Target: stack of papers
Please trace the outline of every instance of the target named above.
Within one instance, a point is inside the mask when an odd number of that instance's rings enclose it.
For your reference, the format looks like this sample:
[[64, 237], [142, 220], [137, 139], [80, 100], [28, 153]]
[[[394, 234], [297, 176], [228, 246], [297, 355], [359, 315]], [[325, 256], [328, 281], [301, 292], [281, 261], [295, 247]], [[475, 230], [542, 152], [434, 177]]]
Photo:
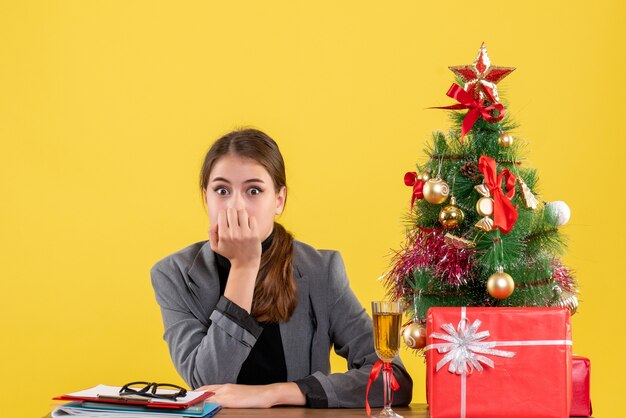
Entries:
[[136, 418], [163, 418], [167, 417], [192, 418], [206, 418], [213, 417], [221, 408], [219, 404], [208, 402], [201, 402], [199, 405], [180, 410], [156, 409], [130, 405], [103, 404], [84, 402], [72, 402], [56, 408], [51, 414], [52, 418], [68, 417], [72, 416], [94, 418], [119, 418], [123, 417]]
[[130, 417], [154, 418], [177, 417], [204, 418], [212, 417], [222, 408], [218, 403], [204, 402], [213, 392], [188, 391], [186, 396], [173, 400], [149, 398], [133, 396], [127, 397], [119, 397], [120, 387], [103, 385], [99, 385], [89, 389], [53, 398], [59, 400], [69, 400], [74, 401], [58, 407], [51, 413], [53, 418], [74, 416], [85, 417], [111, 418]]

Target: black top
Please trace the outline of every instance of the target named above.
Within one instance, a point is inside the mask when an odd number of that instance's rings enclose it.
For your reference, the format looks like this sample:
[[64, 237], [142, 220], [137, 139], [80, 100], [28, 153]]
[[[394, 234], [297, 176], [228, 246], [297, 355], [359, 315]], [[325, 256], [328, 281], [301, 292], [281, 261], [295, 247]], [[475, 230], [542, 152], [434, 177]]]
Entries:
[[[287, 381], [287, 372], [279, 325], [278, 323], [257, 322], [263, 329], [251, 351], [241, 368], [237, 378], [237, 384], [269, 384]], [[306, 397], [306, 406], [316, 408], [326, 408], [328, 404], [328, 399], [320, 382], [313, 375], [294, 381]], [[230, 261], [216, 252], [217, 268], [220, 284], [220, 295], [223, 296], [230, 269]], [[262, 242], [262, 252], [266, 251], [271, 245], [274, 233], [272, 232], [268, 238]], [[243, 314], [247, 313], [242, 308], [236, 308]], [[249, 316], [245, 318], [254, 321], [253, 317]]]
[[[287, 381], [287, 373], [285, 359], [279, 325], [278, 323], [258, 322], [263, 329], [260, 335], [247, 358], [243, 363], [237, 378], [237, 383], [253, 385], [267, 384]], [[226, 258], [216, 253], [217, 263], [217, 267], [220, 283], [220, 294], [223, 296], [227, 281], [230, 269], [230, 261]], [[273, 232], [267, 239], [262, 242], [262, 251], [266, 251], [270, 247], [273, 236]]]

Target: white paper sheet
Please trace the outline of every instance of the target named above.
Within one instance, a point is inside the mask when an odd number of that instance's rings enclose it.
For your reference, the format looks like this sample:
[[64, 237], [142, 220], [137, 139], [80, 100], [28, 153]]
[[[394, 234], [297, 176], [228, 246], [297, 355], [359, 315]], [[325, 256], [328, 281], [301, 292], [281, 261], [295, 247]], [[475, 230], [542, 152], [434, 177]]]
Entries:
[[[118, 397], [121, 387], [117, 386], [109, 386], [101, 384], [92, 388], [72, 393], [67, 394], [68, 396], [87, 397], [97, 399], [99, 395], [110, 397]], [[177, 400], [159, 399], [151, 399], [149, 400], [160, 403], [183, 404], [189, 403], [206, 393], [203, 391], [198, 392], [196, 391], [188, 391], [186, 396], [177, 398]], [[176, 393], [176, 390], [163, 390], [162, 393]], [[146, 400], [146, 397], [137, 397], [136, 399]]]

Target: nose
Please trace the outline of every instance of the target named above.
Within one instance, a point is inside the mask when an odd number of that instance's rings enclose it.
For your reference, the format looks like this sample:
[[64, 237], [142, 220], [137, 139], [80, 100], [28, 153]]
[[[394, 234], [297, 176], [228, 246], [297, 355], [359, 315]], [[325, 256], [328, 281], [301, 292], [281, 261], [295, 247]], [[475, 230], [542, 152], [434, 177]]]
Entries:
[[244, 201], [242, 196], [240, 193], [236, 192], [235, 194], [234, 192], [231, 198], [228, 202], [228, 206], [229, 208], [233, 208], [237, 210], [241, 210], [244, 209]]

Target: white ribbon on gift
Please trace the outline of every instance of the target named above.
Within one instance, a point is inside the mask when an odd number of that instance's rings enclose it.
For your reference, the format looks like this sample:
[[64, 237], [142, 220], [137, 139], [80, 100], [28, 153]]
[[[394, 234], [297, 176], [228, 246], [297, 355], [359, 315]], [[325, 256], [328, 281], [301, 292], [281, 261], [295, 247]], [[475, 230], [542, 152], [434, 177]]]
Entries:
[[469, 326], [470, 322], [466, 315], [466, 307], [461, 307], [461, 319], [456, 328], [450, 323], [440, 326], [448, 334], [438, 333], [431, 333], [430, 337], [447, 341], [447, 343], [434, 343], [425, 347], [425, 351], [435, 349], [441, 354], [446, 354], [436, 365], [437, 372], [449, 362], [448, 371], [461, 376], [461, 403], [460, 418], [466, 418], [466, 376], [476, 370], [482, 373], [484, 369], [481, 363], [492, 368], [496, 367], [494, 361], [486, 356], [487, 355], [511, 358], [517, 353], [510, 351], [493, 349], [497, 346], [525, 346], [572, 345], [572, 340], [538, 340], [516, 341], [482, 341], [490, 336], [489, 330], [477, 331], [482, 323], [478, 318]]
[[481, 341], [491, 336], [488, 330], [477, 332], [482, 322], [477, 318], [470, 327], [468, 318], [463, 318], [459, 323], [456, 331], [451, 323], [445, 324], [441, 328], [449, 334], [435, 333], [431, 333], [431, 338], [442, 339], [450, 342], [445, 343], [432, 344], [428, 347], [437, 349], [440, 354], [447, 353], [437, 364], [436, 369], [438, 371], [449, 362], [448, 370], [453, 373], [458, 374], [469, 374], [475, 369], [479, 371], [483, 371], [482, 363], [492, 368], [494, 367], [494, 361], [483, 354], [510, 358], [514, 356], [515, 352], [493, 349], [497, 343]]

